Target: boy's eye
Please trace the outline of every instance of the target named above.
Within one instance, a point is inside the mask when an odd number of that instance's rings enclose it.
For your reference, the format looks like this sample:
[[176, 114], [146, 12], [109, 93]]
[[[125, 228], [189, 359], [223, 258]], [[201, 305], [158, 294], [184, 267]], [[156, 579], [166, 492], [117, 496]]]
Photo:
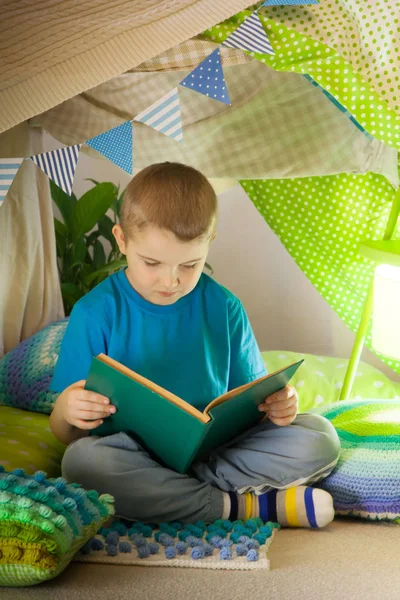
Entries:
[[155, 263], [144, 261], [146, 265], [150, 267], [154, 267], [158, 266], [159, 263]]
[[182, 266], [186, 269], [192, 269], [196, 267], [197, 263], [195, 263], [191, 265], [184, 265]]

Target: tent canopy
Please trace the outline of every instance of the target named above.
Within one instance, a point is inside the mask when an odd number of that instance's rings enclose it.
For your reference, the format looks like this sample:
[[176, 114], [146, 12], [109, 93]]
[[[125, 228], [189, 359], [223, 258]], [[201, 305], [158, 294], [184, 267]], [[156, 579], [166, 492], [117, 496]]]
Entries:
[[[187, 89], [179, 88], [184, 143], [180, 144], [141, 123], [134, 123], [133, 162], [135, 170], [161, 160], [177, 160], [197, 167], [210, 177], [239, 179], [252, 201], [318, 290], [353, 331], [357, 326], [372, 273], [372, 266], [357, 254], [358, 242], [381, 237], [394, 191], [398, 186], [398, 151], [400, 144], [400, 106], [397, 66], [399, 43], [398, 10], [384, 0], [360, 3], [356, 0], [321, 0], [319, 5], [260, 8], [258, 16], [275, 52], [272, 56], [220, 46], [262, 3], [245, 9], [247, 2], [192, 1], [92, 2], [84, 4], [68, 0], [59, 5], [42, 1], [41, 7], [23, 15], [13, 3], [6, 2], [2, 18], [4, 58], [0, 63], [1, 82], [0, 101], [4, 108], [0, 117], [0, 157], [26, 156], [45, 151], [40, 132], [45, 129], [65, 145], [79, 144], [132, 118], [173, 88], [219, 46], [231, 107]], [[0, 314], [16, 313], [16, 326], [3, 325], [3, 351], [62, 312], [57, 282], [50, 198], [41, 172], [28, 160], [22, 166], [1, 210], [0, 235], [10, 241], [0, 256], [1, 271], [6, 273], [2, 286]], [[15, 303], [15, 271], [21, 272], [21, 256], [24, 263], [24, 283], [18, 283], [20, 303]], [[387, 362], [400, 373], [400, 364]], [[38, 308], [34, 317], [29, 304]], [[11, 249], [18, 239], [18, 252]]]

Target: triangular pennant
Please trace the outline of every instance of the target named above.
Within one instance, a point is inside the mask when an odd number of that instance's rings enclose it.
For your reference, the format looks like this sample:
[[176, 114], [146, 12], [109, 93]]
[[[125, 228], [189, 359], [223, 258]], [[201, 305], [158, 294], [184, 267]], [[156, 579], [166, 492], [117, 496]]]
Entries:
[[88, 140], [85, 143], [97, 151], [102, 154], [112, 162], [130, 174], [132, 174], [133, 165], [132, 150], [133, 135], [132, 122], [129, 120], [118, 126], [111, 129]]
[[0, 207], [4, 200], [20, 166], [25, 158], [0, 158]]
[[134, 121], [139, 121], [172, 138], [177, 141], [182, 141], [183, 137], [182, 132], [182, 124], [179, 99], [178, 93], [178, 89], [175, 88], [133, 118]]
[[255, 11], [251, 16], [246, 19], [221, 45], [233, 48], [267, 54], [274, 54], [274, 51], [263, 27], [258, 15]]
[[266, 0], [262, 5], [260, 8], [265, 6], [296, 5], [315, 5], [319, 4], [319, 0]]
[[46, 173], [49, 178], [53, 180], [55, 184], [65, 191], [69, 195], [71, 195], [72, 187], [80, 149], [82, 144], [77, 144], [72, 146], [68, 146], [63, 148], [36, 155], [30, 157], [33, 162]]
[[183, 80], [179, 84], [202, 94], [213, 99], [217, 100], [226, 104], [231, 104], [222, 68], [220, 52], [219, 47], [205, 59]]

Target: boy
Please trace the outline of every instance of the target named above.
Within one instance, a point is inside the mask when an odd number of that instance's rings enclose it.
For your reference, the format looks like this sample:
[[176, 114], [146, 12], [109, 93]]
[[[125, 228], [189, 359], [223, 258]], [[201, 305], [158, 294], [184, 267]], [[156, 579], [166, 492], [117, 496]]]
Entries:
[[121, 251], [127, 258], [127, 268], [110, 276], [74, 305], [62, 345], [51, 388], [60, 393], [50, 419], [51, 430], [62, 443], [69, 444], [62, 461], [62, 472], [66, 479], [114, 496], [117, 515], [130, 520], [157, 522], [178, 520], [184, 522], [245, 519], [257, 516], [289, 526], [323, 527], [334, 518], [332, 497], [325, 491], [304, 486], [308, 482], [318, 481], [330, 473], [338, 460], [340, 444], [333, 426], [321, 417], [307, 414], [297, 415], [297, 394], [291, 385], [265, 400], [261, 408], [268, 418], [229, 444], [212, 452], [207, 460], [193, 464], [189, 474], [183, 475], [158, 464], [135, 439], [122, 432], [106, 437], [87, 435], [116, 410], [104, 396], [83, 389], [93, 356], [103, 352], [203, 410], [209, 401], [227, 391], [264, 375], [265, 370], [259, 350], [242, 304], [235, 296], [202, 272], [211, 241], [215, 236], [217, 201], [212, 187], [205, 177], [193, 168], [175, 163], [163, 163], [147, 167], [133, 178], [125, 191], [120, 225], [115, 225], [113, 232]]

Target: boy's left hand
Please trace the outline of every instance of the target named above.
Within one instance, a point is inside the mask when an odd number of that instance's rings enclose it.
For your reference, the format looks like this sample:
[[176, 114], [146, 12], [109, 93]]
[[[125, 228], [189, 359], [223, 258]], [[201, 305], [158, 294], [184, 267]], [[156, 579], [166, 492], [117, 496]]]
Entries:
[[258, 406], [259, 410], [266, 413], [270, 421], [279, 426], [287, 426], [296, 418], [298, 407], [298, 397], [296, 389], [292, 385], [287, 385], [286, 387], [266, 398], [264, 402]]

